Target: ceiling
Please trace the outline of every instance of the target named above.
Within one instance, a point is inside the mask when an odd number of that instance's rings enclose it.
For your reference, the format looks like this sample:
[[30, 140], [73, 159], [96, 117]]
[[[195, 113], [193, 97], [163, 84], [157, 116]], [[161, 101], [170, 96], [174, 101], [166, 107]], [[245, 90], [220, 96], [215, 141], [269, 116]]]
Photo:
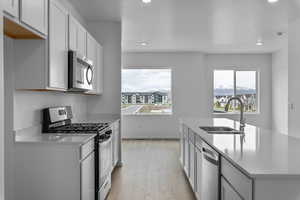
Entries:
[[[122, 21], [122, 47], [123, 51], [156, 51], [160, 52], [165, 51], [195, 51], [225, 53], [250, 53], [271, 52], [279, 49], [286, 40], [288, 27], [288, 19], [295, 18], [299, 12], [294, 9], [300, 5], [300, 0], [280, 0], [277, 3], [271, 4], [266, 0], [154, 0], [149, 4], [142, 3], [141, 0], [71, 0], [83, 16], [88, 20], [103, 20]], [[255, 45], [257, 40], [262, 40], [264, 44], [260, 46]], [[277, 32], [282, 32], [284, 35], [278, 36]], [[293, 2], [289, 10], [288, 3]], [[145, 41], [148, 45], [140, 45]]]

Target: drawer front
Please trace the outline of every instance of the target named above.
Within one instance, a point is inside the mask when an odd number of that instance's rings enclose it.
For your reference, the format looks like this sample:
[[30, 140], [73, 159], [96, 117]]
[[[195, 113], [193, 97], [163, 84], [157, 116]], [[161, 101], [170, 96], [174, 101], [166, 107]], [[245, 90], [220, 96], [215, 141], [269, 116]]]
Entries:
[[243, 198], [248, 200], [252, 200], [252, 179], [249, 178], [225, 159], [222, 156], [221, 161], [221, 173], [222, 175]]
[[81, 151], [80, 159], [83, 159], [88, 155], [94, 150], [94, 139], [91, 140], [87, 142], [87, 143], [82, 146], [81, 145], [81, 149], [80, 153]]

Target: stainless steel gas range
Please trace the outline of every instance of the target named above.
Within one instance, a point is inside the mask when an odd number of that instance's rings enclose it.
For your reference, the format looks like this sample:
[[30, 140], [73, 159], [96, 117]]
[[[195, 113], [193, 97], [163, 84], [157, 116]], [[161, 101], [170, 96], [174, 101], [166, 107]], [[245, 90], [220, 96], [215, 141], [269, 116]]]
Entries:
[[57, 107], [47, 108], [43, 110], [43, 133], [51, 134], [52, 133], [59, 134], [57, 133], [70, 134], [97, 134], [97, 137], [95, 139], [95, 182], [95, 193], [96, 200], [104, 200], [110, 190], [111, 186], [111, 175], [113, 163], [112, 162], [112, 131], [109, 123], [72, 123], [72, 117], [73, 119], [72, 111], [70, 106], [65, 106], [63, 107]]

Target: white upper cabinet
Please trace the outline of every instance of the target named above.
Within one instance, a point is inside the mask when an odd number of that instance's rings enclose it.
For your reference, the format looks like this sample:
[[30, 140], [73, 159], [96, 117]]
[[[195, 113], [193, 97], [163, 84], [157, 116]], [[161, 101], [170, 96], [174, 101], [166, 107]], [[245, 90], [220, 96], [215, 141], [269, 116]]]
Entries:
[[52, 88], [60, 89], [64, 90], [68, 88], [68, 47], [68, 12], [60, 5], [53, 1], [52, 0], [50, 4], [49, 23], [49, 49], [50, 47], [49, 54], [49, 87]]
[[87, 57], [88, 59], [93, 61], [93, 64], [96, 63], [97, 51], [97, 46], [96, 44], [97, 42], [88, 32], [87, 37]]
[[39, 32], [43, 34], [47, 35], [47, 30], [48, 22], [47, 24], [48, 18], [48, 0], [20, 0], [20, 20], [25, 24], [29, 26]]
[[98, 42], [97, 45], [97, 63], [96, 80], [97, 80], [96, 85], [96, 94], [101, 94], [103, 93], [104, 79], [104, 73], [103, 52], [103, 48]]
[[97, 75], [98, 71], [97, 60], [97, 43], [95, 39], [89, 34], [87, 34], [87, 58], [93, 62], [93, 79], [92, 83], [93, 87], [93, 90], [88, 92], [90, 94], [96, 94], [97, 86]]
[[4, 0], [4, 8], [5, 12], [9, 14], [11, 17], [18, 18], [19, 14], [19, 0]]
[[86, 56], [86, 52], [87, 44], [86, 45], [87, 39], [87, 32], [85, 29], [73, 16], [69, 15], [69, 49], [75, 51], [81, 55], [84, 56]]
[[96, 94], [98, 95], [103, 93], [103, 49], [101, 45], [89, 34], [87, 34], [87, 58], [93, 62], [94, 69], [93, 72], [94, 77], [93, 78], [93, 90], [88, 92], [90, 94]]

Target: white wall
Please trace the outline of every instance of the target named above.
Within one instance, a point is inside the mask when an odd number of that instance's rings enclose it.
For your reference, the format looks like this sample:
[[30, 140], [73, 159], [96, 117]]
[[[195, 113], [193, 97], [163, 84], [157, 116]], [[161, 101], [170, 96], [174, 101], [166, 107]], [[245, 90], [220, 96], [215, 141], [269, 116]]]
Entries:
[[272, 114], [271, 109], [271, 100], [272, 81], [271, 77], [272, 69], [272, 59], [271, 54], [243, 54], [239, 55], [233, 54], [213, 54], [205, 55], [201, 53], [191, 53], [187, 52], [183, 53], [123, 53], [123, 67], [143, 66], [150, 67], [160, 66], [172, 68], [172, 73], [173, 115], [169, 116], [140, 116], [128, 115], [122, 116], [122, 125], [123, 137], [128, 138], [174, 138], [178, 137], [178, 118], [184, 116], [207, 117], [211, 116], [218, 117], [227, 117], [238, 120], [240, 115], [212, 115], [213, 89], [213, 69], [224, 69], [228, 67], [236, 66], [237, 68], [258, 70], [260, 75], [260, 110], [260, 114], [246, 114], [247, 123], [256, 125], [267, 128], [271, 128], [271, 118]]
[[[237, 69], [250, 69], [257, 70], [259, 73], [259, 84], [258, 82], [259, 90], [259, 96], [258, 94], [260, 112], [257, 114], [249, 114], [245, 113], [246, 122], [255, 125], [266, 128], [271, 128], [271, 117], [272, 113], [271, 108], [272, 103], [271, 95], [272, 85], [271, 87], [272, 59], [271, 54], [214, 54], [216, 55], [211, 54], [207, 56], [207, 66], [209, 69], [208, 74], [210, 84], [209, 95], [211, 98], [209, 102], [213, 102], [213, 69], [224, 69], [233, 67]], [[214, 114], [214, 117], [227, 117], [232, 119], [239, 120], [239, 114]], [[211, 104], [207, 105], [211, 107]]]
[[289, 103], [291, 104], [289, 112], [289, 123], [288, 125], [289, 135], [297, 137], [300, 137], [299, 127], [300, 121], [300, 77], [299, 79], [300, 71], [300, 66], [299, 68], [300, 60], [300, 36], [299, 38], [300, 32], [300, 18], [297, 19], [289, 23], [289, 30], [288, 53], [288, 62], [289, 66], [288, 71], [288, 78], [289, 76], [288, 83], [288, 91]]
[[148, 67], [168, 67], [172, 69], [172, 88], [173, 114], [169, 116], [165, 115], [161, 116], [157, 115], [153, 116], [140, 116], [128, 115], [122, 116], [122, 133], [124, 138], [178, 138], [178, 121], [179, 117], [187, 116], [202, 117], [208, 117], [210, 112], [207, 103], [209, 101], [208, 92], [208, 84], [206, 80], [206, 68], [204, 62], [205, 56], [201, 53], [123, 53], [122, 65], [124, 68], [137, 66], [139, 67], [143, 66]]
[[4, 157], [5, 159], [4, 152], [4, 146], [5, 142], [4, 137], [5, 132], [4, 127], [4, 78], [3, 59], [3, 19], [2, 15], [3, 5], [3, 1], [0, 1], [0, 199], [5, 199], [4, 194], [4, 189], [5, 191], [4, 184], [5, 186], [4, 181], [5, 179], [4, 174], [4, 163], [5, 165]]
[[88, 109], [88, 114], [120, 114], [120, 103], [121, 93], [120, 95], [121, 87], [121, 23], [117, 22], [102, 22], [98, 21], [88, 23], [89, 30], [98, 42], [103, 46], [104, 54], [103, 56], [104, 60], [104, 91], [102, 95], [98, 96], [93, 96], [89, 97], [87, 101]]
[[272, 129], [276, 131], [281, 133], [288, 134], [288, 46], [286, 40], [286, 45], [280, 50], [272, 54]]

